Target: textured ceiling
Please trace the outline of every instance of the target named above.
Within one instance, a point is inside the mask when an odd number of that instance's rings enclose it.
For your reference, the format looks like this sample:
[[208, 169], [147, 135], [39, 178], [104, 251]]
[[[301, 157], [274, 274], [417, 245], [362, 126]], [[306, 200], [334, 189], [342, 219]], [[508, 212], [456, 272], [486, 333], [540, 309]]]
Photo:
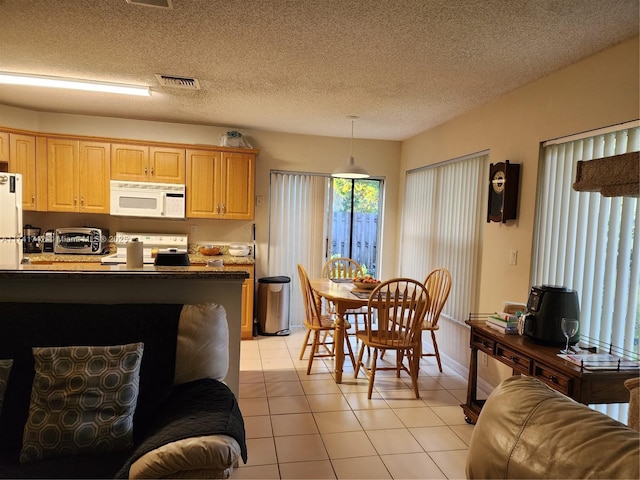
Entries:
[[[361, 117], [355, 125], [356, 138], [403, 140], [514, 89], [638, 34], [639, 0], [225, 0], [173, 0], [173, 9], [143, 7], [120, 0], [0, 0], [0, 71], [75, 77], [152, 86], [151, 98], [126, 97], [19, 87], [0, 86], [0, 103], [35, 110], [118, 117], [307, 134], [348, 137], [351, 133], [350, 114]], [[154, 73], [197, 77], [202, 90], [192, 91], [160, 87]]]

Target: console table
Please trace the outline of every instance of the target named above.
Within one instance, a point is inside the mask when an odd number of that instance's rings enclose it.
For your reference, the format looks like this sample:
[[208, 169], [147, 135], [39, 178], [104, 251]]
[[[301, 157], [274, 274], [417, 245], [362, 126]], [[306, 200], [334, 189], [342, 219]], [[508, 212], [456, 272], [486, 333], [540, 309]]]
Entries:
[[625, 403], [629, 402], [629, 392], [624, 386], [624, 380], [638, 376], [638, 370], [622, 370], [618, 371], [604, 370], [589, 371], [557, 356], [561, 347], [546, 346], [538, 344], [524, 336], [503, 334], [486, 326], [485, 320], [468, 320], [464, 322], [471, 327], [470, 340], [471, 353], [467, 397], [466, 403], [461, 405], [468, 423], [475, 423], [485, 401], [477, 398], [477, 384], [478, 350], [512, 368], [514, 375], [521, 374], [535, 377], [554, 389], [584, 404]]

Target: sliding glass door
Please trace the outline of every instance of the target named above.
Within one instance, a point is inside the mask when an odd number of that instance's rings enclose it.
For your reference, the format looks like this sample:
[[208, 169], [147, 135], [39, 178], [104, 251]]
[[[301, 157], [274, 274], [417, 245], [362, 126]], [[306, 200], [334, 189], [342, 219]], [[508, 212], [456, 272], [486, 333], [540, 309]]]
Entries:
[[267, 276], [283, 275], [291, 277], [290, 325], [296, 326], [302, 325], [304, 316], [302, 299], [296, 264], [302, 264], [311, 278], [320, 278], [322, 266], [327, 259], [333, 256], [350, 256], [363, 265], [371, 275], [376, 275], [380, 219], [382, 180], [356, 180], [336, 179], [323, 175], [272, 171], [270, 177], [269, 234]]
[[380, 210], [382, 203], [382, 181], [369, 179], [354, 179], [334, 178], [330, 183], [330, 203], [331, 209], [327, 216], [327, 234], [325, 253], [325, 261], [330, 258], [341, 256], [352, 258], [362, 265], [366, 273], [376, 276], [378, 261], [378, 248], [380, 233]]

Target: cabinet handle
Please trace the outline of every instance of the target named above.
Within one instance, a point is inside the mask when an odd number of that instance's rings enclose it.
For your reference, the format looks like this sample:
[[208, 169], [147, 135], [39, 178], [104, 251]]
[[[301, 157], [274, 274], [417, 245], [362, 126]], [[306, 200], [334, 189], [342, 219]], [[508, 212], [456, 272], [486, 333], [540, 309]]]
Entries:
[[80, 205], [83, 206], [84, 206], [84, 200], [82, 196], [80, 199]]
[[517, 358], [519, 357], [511, 356], [510, 359], [512, 362], [517, 364], [519, 359]]
[[220, 212], [220, 205], [218, 204], [216, 204], [216, 214], [219, 214]]
[[147, 167], [144, 167], [144, 173], [146, 176], [148, 171]]
[[35, 205], [35, 196], [33, 193], [31, 196], [31, 204], [34, 205]]
[[154, 176], [154, 167], [151, 167], [151, 176]]
[[558, 378], [553, 375], [551, 375], [548, 377], [551, 382], [554, 383], [558, 383]]
[[77, 199], [78, 198], [74, 197], [73, 204], [75, 206], [77, 206]]
[[225, 204], [223, 204], [222, 207], [222, 212], [224, 215], [225, 211]]

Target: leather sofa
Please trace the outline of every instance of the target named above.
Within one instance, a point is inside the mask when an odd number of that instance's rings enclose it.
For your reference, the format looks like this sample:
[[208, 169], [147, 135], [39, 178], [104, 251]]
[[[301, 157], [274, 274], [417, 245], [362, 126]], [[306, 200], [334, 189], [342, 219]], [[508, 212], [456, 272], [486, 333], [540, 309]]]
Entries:
[[[127, 304], [105, 305], [81, 304], [38, 304], [0, 303], [0, 398], [0, 454], [0, 478], [228, 478], [241, 458], [247, 460], [244, 424], [235, 396], [223, 382], [229, 365], [228, 326], [224, 307], [212, 304], [195, 305]], [[51, 371], [62, 372], [68, 364], [82, 376], [98, 377], [99, 387], [86, 387], [75, 377], [67, 383], [67, 389], [48, 390], [53, 384]], [[98, 420], [78, 425], [78, 417], [86, 418], [94, 403], [113, 387], [117, 393], [105, 401], [116, 401], [116, 406], [99, 407]], [[122, 411], [131, 413], [116, 426], [102, 417]], [[126, 410], [114, 399], [128, 398], [130, 409]], [[126, 351], [121, 360], [112, 353]], [[117, 381], [128, 379], [125, 388]], [[80, 416], [73, 413], [80, 404]], [[2, 368], [8, 373], [3, 381]]]
[[[554, 478], [573, 479], [600, 478], [605, 479], [640, 479], [640, 437], [639, 432], [561, 394], [551, 389], [535, 378], [522, 376], [512, 376], [501, 383], [490, 395], [484, 405], [471, 437], [466, 466], [466, 474], [469, 479], [490, 478]], [[636, 409], [638, 391], [636, 382], [631, 396]]]

